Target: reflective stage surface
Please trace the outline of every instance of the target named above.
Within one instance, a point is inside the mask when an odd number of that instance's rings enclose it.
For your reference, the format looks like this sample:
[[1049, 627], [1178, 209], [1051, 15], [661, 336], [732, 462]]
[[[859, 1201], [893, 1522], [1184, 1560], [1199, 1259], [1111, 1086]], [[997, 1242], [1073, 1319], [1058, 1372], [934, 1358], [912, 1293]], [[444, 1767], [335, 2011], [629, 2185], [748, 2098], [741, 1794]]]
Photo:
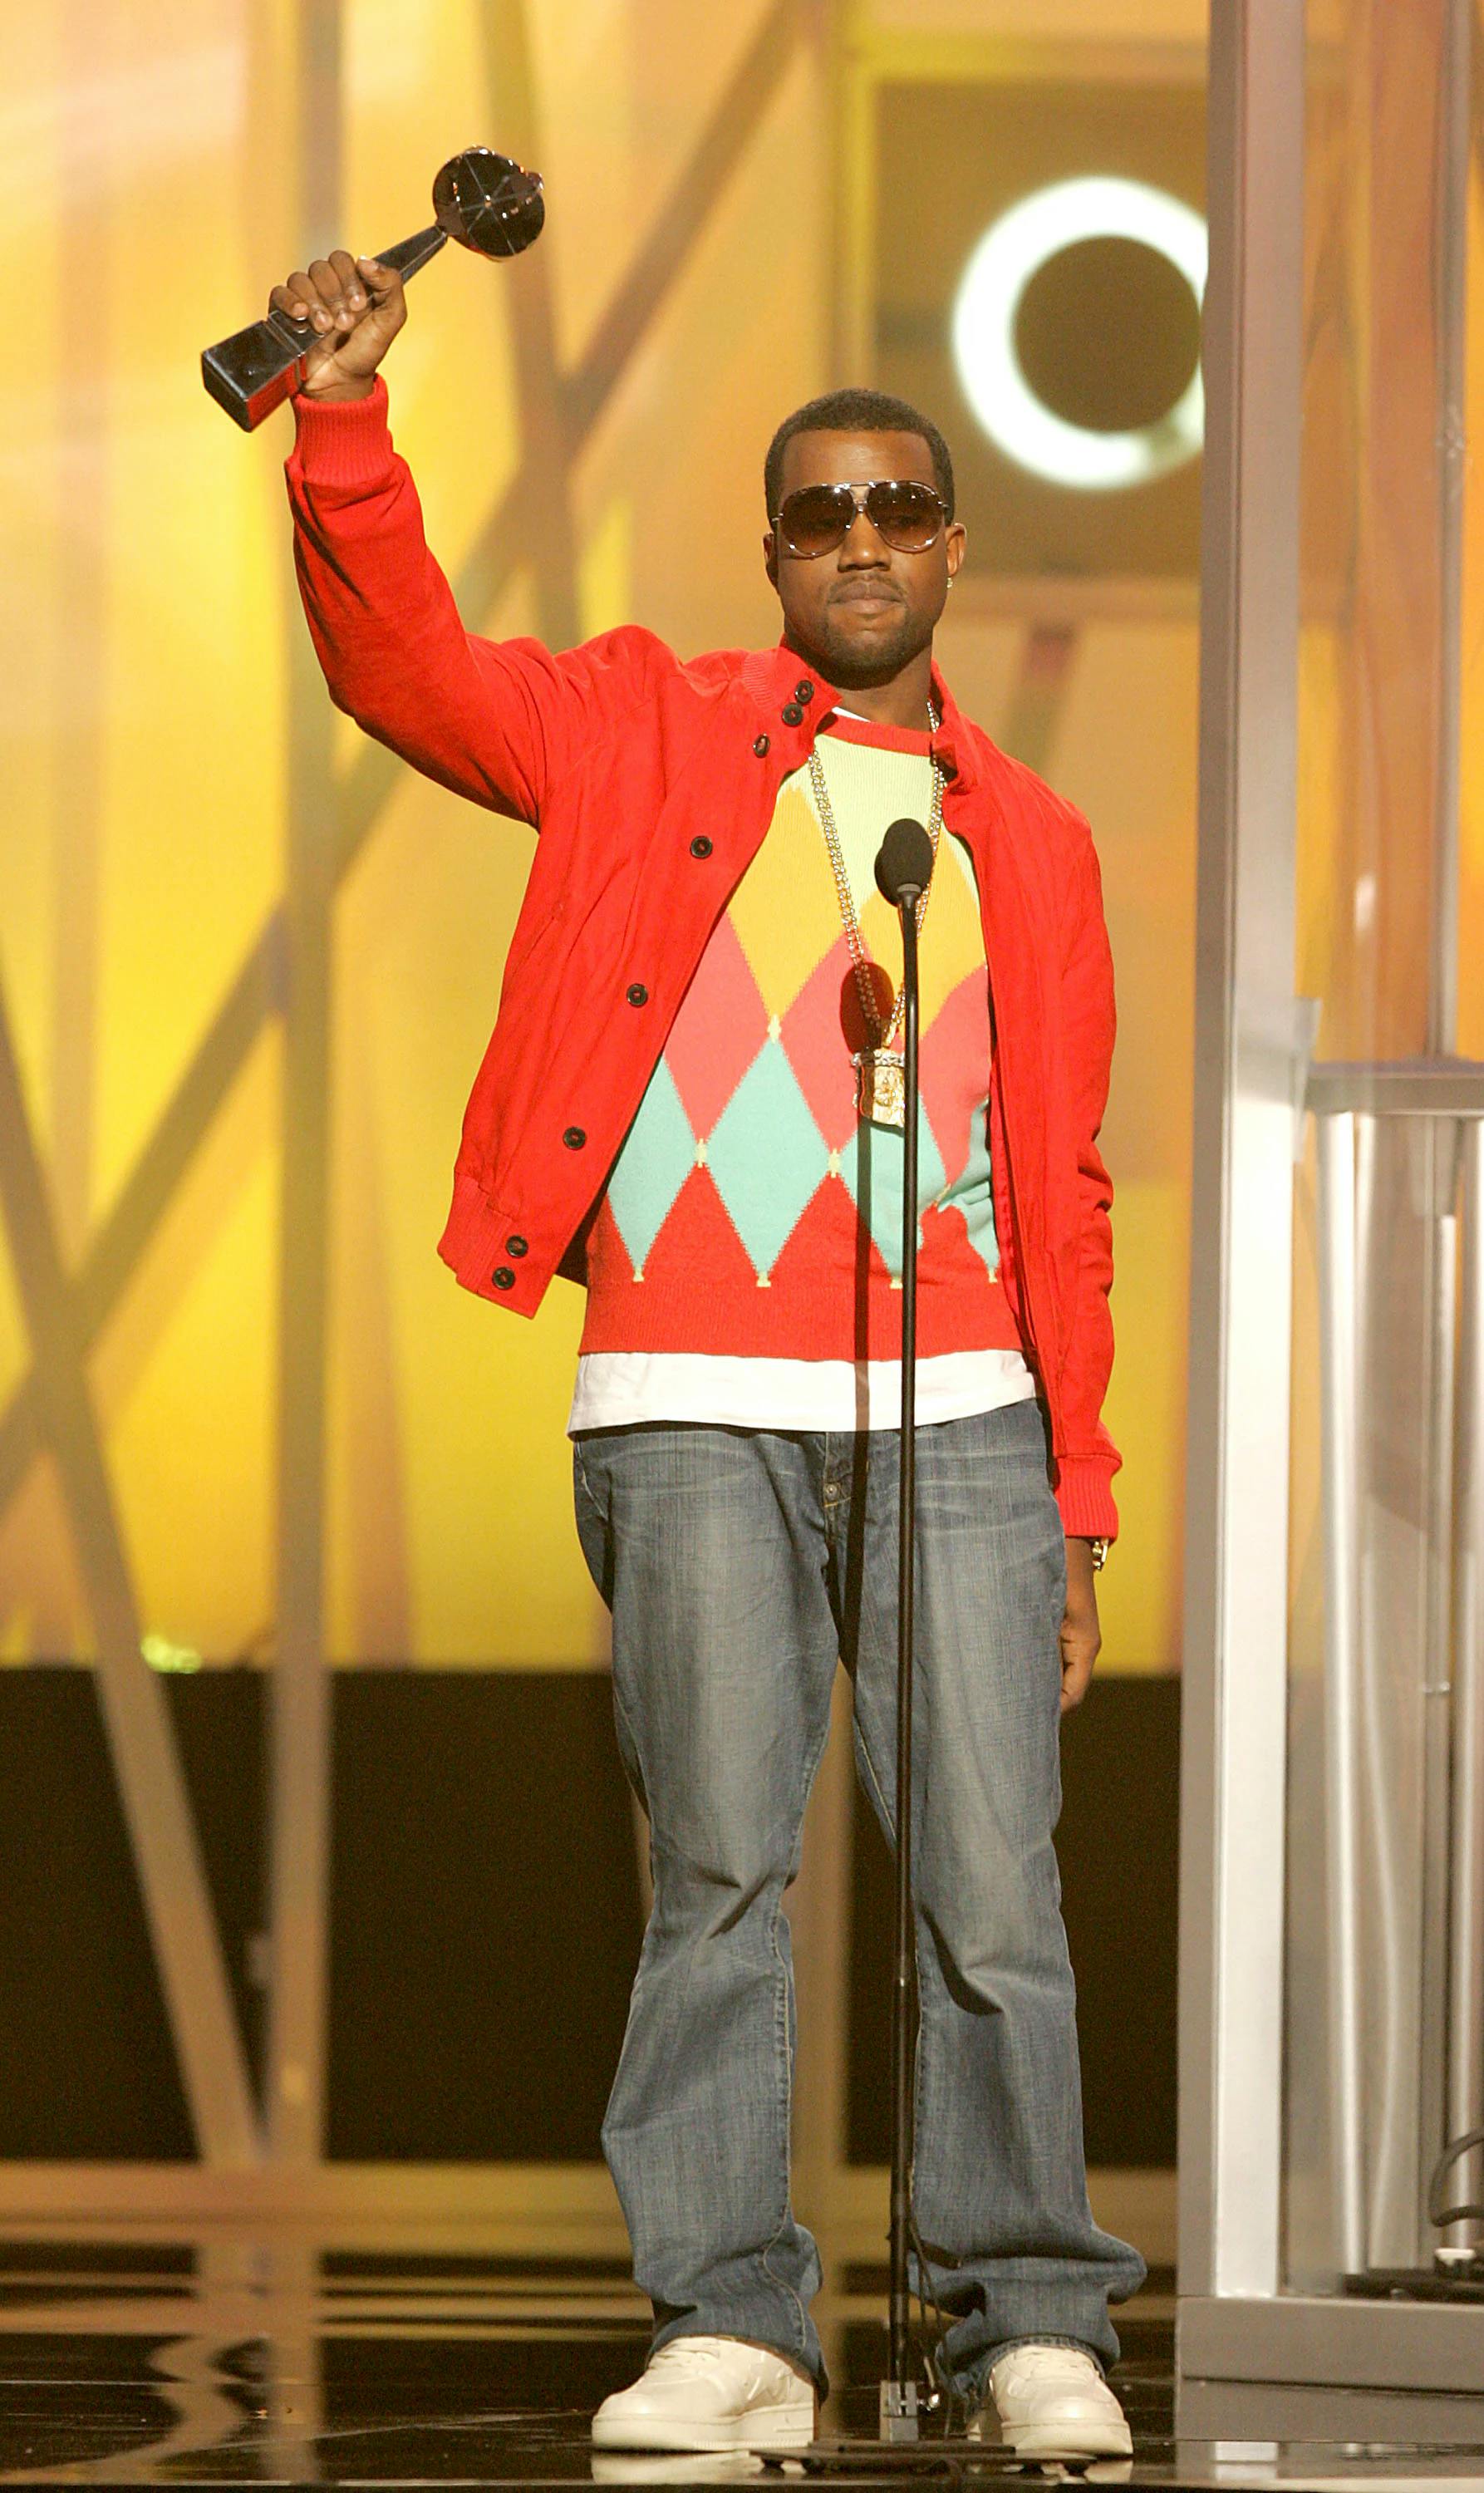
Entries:
[[[750, 2456], [647, 2459], [592, 2452], [585, 2431], [594, 2405], [639, 2369], [646, 2338], [645, 2310], [620, 2266], [609, 2259], [533, 2255], [407, 2232], [351, 2249], [295, 2235], [223, 2229], [203, 2238], [11, 2238], [0, 2248], [0, 2483], [429, 2485], [727, 2481], [762, 2472]], [[1439, 2481], [1484, 2484], [1484, 2401], [1188, 2384], [1177, 2414], [1172, 2379], [1173, 2307], [1168, 2275], [1119, 2317], [1126, 2354], [1116, 2380], [1136, 2435], [1134, 2461], [1089, 2468], [1091, 2479], [1179, 2485], [1396, 2486]], [[843, 2463], [762, 2475], [762, 2482], [866, 2484], [935, 2466], [931, 2440], [892, 2454], [871, 2446], [883, 2351], [884, 2273], [841, 2265], [818, 2307], [835, 2386], [821, 2430], [858, 2444]], [[936, 2461], [937, 2480], [983, 2480], [1018, 2472], [998, 2451]]]

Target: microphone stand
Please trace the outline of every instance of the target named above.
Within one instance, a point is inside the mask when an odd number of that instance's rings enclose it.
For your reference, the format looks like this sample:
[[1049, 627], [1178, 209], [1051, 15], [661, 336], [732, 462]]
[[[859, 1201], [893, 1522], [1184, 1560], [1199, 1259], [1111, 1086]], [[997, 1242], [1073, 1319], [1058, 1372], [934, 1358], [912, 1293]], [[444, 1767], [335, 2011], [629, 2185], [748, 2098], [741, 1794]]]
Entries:
[[896, 890], [903, 939], [905, 1130], [902, 1267], [901, 1410], [899, 1451], [898, 1649], [894, 1955], [891, 2052], [892, 2089], [888, 2325], [889, 2377], [879, 2385], [879, 2434], [884, 2442], [905, 2442], [918, 2439], [918, 2384], [911, 2372], [908, 2267], [913, 2150], [916, 1971], [911, 1877], [913, 1648], [915, 1529], [915, 1400], [919, 1069], [918, 901], [922, 886], [903, 882]]
[[[877, 888], [899, 914], [903, 942], [903, 1122], [902, 1347], [899, 1460], [898, 1624], [894, 1954], [891, 2051], [891, 2152], [888, 2331], [889, 2376], [878, 2383], [878, 2445], [916, 2444], [919, 2439], [919, 2389], [911, 2370], [908, 2259], [912, 2231], [916, 1962], [911, 1877], [915, 1526], [915, 1365], [916, 1355], [919, 1080], [919, 992], [917, 907], [935, 872], [935, 843], [921, 824], [905, 817], [889, 826], [875, 864]], [[860, 2443], [844, 2441], [813, 2444], [808, 2467], [827, 2473], [860, 2469]], [[882, 1057], [875, 1052], [854, 1061], [871, 1074], [871, 1114], [875, 1114]], [[892, 2472], [917, 2472], [923, 2460], [905, 2451]], [[779, 2463], [778, 2452], [761, 2450], [765, 2468]], [[975, 2456], [978, 2444], [963, 2443], [963, 2455]]]

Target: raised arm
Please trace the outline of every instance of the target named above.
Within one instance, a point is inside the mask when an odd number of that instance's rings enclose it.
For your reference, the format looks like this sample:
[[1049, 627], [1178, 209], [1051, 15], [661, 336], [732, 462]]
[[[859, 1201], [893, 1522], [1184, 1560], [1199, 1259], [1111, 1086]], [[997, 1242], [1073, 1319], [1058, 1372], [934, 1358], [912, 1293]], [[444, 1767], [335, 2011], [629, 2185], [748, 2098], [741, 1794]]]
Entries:
[[294, 406], [298, 435], [286, 470], [296, 532], [296, 564], [310, 629], [333, 700], [370, 733], [430, 777], [484, 805], [536, 825], [550, 786], [620, 708], [631, 706], [661, 645], [631, 629], [556, 657], [532, 640], [494, 643], [464, 631], [448, 582], [427, 547], [419, 499], [408, 468], [392, 445], [379, 364], [407, 318], [401, 280], [396, 272], [339, 250], [273, 289], [270, 303], [303, 322], [316, 341]]

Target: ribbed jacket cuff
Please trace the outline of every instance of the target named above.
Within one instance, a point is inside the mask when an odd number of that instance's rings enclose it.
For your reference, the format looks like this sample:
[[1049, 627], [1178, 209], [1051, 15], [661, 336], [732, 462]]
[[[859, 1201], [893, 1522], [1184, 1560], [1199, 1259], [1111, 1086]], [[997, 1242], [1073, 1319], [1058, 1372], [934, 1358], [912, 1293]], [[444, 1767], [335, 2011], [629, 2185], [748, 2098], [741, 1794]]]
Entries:
[[550, 1277], [550, 1264], [537, 1235], [534, 1243], [522, 1234], [528, 1224], [490, 1201], [473, 1178], [457, 1170], [453, 1199], [438, 1251], [462, 1285], [481, 1296], [527, 1317], [535, 1315]]
[[295, 456], [299, 469], [308, 482], [344, 490], [371, 490], [386, 482], [392, 467], [393, 446], [388, 424], [388, 397], [384, 380], [378, 373], [370, 395], [361, 400], [327, 403], [298, 392], [292, 400], [296, 425]]
[[1055, 1495], [1067, 1536], [1114, 1539], [1118, 1530], [1118, 1516], [1112, 1489], [1112, 1467], [1107, 1461], [1094, 1457], [1064, 1457], [1059, 1463]]

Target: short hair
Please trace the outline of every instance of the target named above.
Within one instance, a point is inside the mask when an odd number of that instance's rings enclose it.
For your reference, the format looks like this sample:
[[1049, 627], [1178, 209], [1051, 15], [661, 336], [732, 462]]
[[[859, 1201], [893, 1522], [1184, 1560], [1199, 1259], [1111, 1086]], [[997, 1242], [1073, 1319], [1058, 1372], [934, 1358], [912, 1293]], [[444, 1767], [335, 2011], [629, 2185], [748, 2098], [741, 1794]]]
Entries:
[[852, 386], [819, 395], [794, 410], [779, 425], [767, 451], [764, 468], [766, 514], [771, 526], [781, 499], [784, 453], [787, 443], [797, 435], [807, 432], [890, 432], [915, 434], [924, 439], [931, 453], [935, 486], [951, 519], [954, 515], [955, 492], [952, 460], [945, 440], [933, 421], [905, 400], [876, 389]]

